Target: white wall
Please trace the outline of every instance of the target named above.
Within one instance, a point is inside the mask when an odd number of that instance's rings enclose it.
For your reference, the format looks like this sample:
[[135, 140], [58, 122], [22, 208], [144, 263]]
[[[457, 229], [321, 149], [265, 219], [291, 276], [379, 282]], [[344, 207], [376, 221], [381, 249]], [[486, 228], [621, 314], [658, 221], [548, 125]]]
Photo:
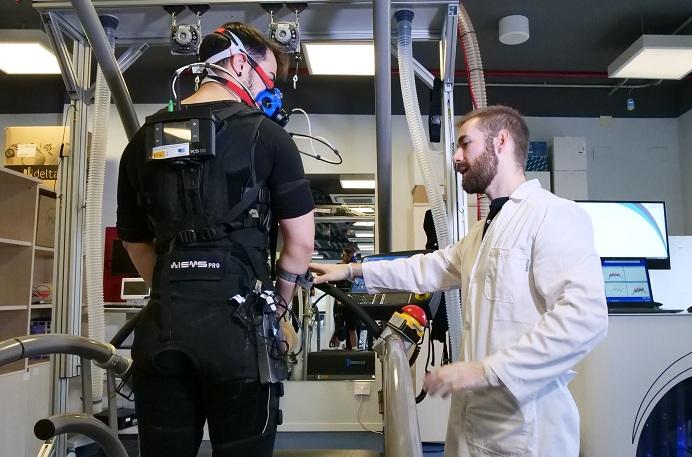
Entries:
[[650, 270], [650, 277], [652, 288], [652, 293], [654, 300], [661, 303], [665, 309], [686, 309], [692, 305], [692, 281], [690, 281], [690, 271], [692, 271], [692, 236], [670, 236], [669, 240], [670, 260], [671, 266], [670, 270]]
[[[604, 199], [665, 200], [667, 210], [669, 234], [680, 235], [685, 233], [684, 224], [679, 135], [683, 135], [683, 130], [678, 131], [678, 119], [640, 119], [556, 118], [540, 118], [528, 117], [527, 123], [531, 133], [531, 141], [546, 141], [550, 144], [554, 136], [583, 136], [587, 140], [589, 199]], [[692, 116], [687, 126], [692, 127]]]
[[[527, 118], [532, 141], [551, 141], [554, 136], [586, 136], [589, 155], [589, 197], [595, 199], [622, 199], [665, 200], [667, 204], [669, 233], [673, 235], [685, 234], [683, 195], [692, 195], [689, 184], [684, 194], [681, 176], [692, 174], [692, 146], [688, 146], [687, 161], [687, 174], [681, 171], [681, 144], [692, 144], [692, 112], [682, 119], [612, 119], [608, 123], [596, 118]], [[375, 126], [373, 115], [311, 115], [313, 134], [326, 137], [341, 151], [344, 162], [340, 165], [328, 165], [303, 156], [303, 162], [306, 173], [376, 173]], [[392, 228], [392, 250], [421, 248], [413, 245], [412, 209], [411, 190], [415, 178], [412, 146], [404, 116], [392, 116]], [[104, 197], [104, 225], [115, 225], [115, 216], [118, 160], [126, 142], [121, 123], [113, 105], [111, 114]], [[304, 117], [295, 115], [287, 127], [289, 131], [308, 132]], [[137, 105], [136, 110], [141, 120], [162, 105]], [[298, 141], [299, 147], [308, 151], [308, 142]], [[692, 220], [686, 232], [692, 233]], [[688, 208], [692, 203], [692, 197], [687, 199]], [[692, 219], [692, 207], [687, 217]], [[683, 143], [683, 135], [690, 139]], [[443, 164], [438, 160], [438, 168]]]
[[685, 216], [684, 226], [686, 235], [692, 235], [692, 109], [678, 118], [679, 145], [680, 157], [680, 168], [682, 179], [682, 185], [683, 205]]
[[[678, 119], [613, 119], [607, 122], [594, 118], [527, 118], [532, 141], [551, 141], [553, 136], [586, 136], [589, 155], [589, 197], [595, 199], [620, 199], [665, 200], [667, 204], [669, 231], [671, 235], [692, 234], [692, 180], [682, 178], [692, 175], [692, 110]], [[376, 163], [374, 117], [366, 115], [311, 115], [313, 134], [325, 136], [341, 151], [345, 162], [338, 166], [326, 164], [304, 157], [303, 161], [306, 173], [376, 173]], [[412, 147], [404, 116], [394, 116], [392, 120], [392, 195], [393, 217], [392, 250], [419, 248], [413, 245], [412, 209], [410, 191], [416, 177]], [[127, 142], [121, 123], [114, 106], [112, 106], [107, 157], [103, 215], [105, 227], [115, 225], [117, 174], [119, 158]], [[0, 115], [0, 130], [4, 136], [4, 127], [19, 125], [61, 125], [61, 114], [29, 114], [25, 115]], [[307, 132], [306, 123], [302, 116], [296, 115], [288, 126], [290, 131]], [[136, 110], [141, 120], [161, 107], [161, 105], [137, 105]], [[298, 146], [307, 150], [309, 144], [299, 141]], [[436, 160], [439, 169], [442, 162]]]

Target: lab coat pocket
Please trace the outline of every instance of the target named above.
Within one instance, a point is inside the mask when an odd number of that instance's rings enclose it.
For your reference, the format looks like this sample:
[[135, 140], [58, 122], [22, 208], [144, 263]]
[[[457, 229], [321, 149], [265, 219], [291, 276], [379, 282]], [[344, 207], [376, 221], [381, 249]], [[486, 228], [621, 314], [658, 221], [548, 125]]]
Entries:
[[525, 250], [513, 248], [500, 248], [494, 247], [489, 250], [487, 262], [484, 289], [484, 293], [487, 300], [503, 303], [514, 303], [521, 295], [521, 290], [525, 289], [528, 282], [529, 259]]
[[473, 455], [484, 456], [502, 456], [513, 457], [529, 455], [531, 449], [535, 447], [532, 442], [535, 419], [535, 402], [528, 402], [524, 407], [520, 406], [512, 394], [504, 387], [498, 387], [474, 391], [467, 396], [467, 404], [465, 416], [465, 433], [467, 442]]

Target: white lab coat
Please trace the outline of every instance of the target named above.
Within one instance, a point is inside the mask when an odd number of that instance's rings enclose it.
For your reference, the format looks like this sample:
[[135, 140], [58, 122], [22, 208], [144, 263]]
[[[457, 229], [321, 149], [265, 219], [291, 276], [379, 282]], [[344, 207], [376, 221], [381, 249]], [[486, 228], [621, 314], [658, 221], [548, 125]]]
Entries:
[[464, 331], [460, 355], [462, 361], [480, 361], [494, 372], [501, 381], [501, 386], [455, 393], [452, 397], [445, 453], [445, 457], [512, 456], [577, 457], [579, 449], [579, 415], [566, 384], [576, 375], [571, 369], [605, 336], [607, 327], [607, 309], [599, 257], [595, 251], [590, 217], [572, 201], [562, 199], [542, 189], [538, 181], [534, 180], [522, 184], [512, 193], [482, 239], [483, 222], [476, 224], [465, 238], [456, 244], [430, 254], [384, 262], [363, 263], [364, 280], [369, 291], [404, 290], [423, 292], [461, 287]]

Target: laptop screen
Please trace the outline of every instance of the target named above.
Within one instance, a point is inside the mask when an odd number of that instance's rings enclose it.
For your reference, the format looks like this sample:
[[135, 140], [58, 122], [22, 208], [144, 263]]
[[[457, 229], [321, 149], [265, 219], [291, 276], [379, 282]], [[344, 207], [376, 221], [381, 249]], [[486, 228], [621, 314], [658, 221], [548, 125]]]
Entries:
[[653, 301], [648, 272], [646, 265], [646, 259], [617, 259], [601, 258], [603, 276], [605, 285], [606, 298], [608, 303], [634, 303], [649, 302]]

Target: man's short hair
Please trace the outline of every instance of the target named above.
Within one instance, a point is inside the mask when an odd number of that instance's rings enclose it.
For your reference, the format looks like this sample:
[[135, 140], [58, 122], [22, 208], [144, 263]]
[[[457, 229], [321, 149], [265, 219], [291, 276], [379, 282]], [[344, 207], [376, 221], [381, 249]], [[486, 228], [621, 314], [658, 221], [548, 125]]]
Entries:
[[[264, 37], [258, 30], [251, 26], [240, 22], [228, 22], [220, 27], [227, 29], [238, 37], [247, 51], [254, 60], [261, 63], [265, 58], [266, 50], [271, 50], [277, 62], [277, 78], [284, 78], [287, 72], [288, 60], [286, 56], [278, 45]], [[205, 61], [212, 56], [222, 51], [230, 46], [228, 39], [221, 34], [215, 32], [206, 36], [200, 45], [198, 56], [200, 61]], [[225, 65], [228, 59], [216, 63], [221, 66]]]
[[510, 133], [515, 145], [514, 159], [517, 166], [523, 170], [527, 161], [529, 132], [527, 125], [519, 112], [511, 107], [500, 105], [493, 105], [481, 108], [472, 111], [465, 115], [458, 124], [458, 127], [473, 119], [478, 119], [481, 128], [489, 139], [496, 137], [501, 129], [505, 129]]

